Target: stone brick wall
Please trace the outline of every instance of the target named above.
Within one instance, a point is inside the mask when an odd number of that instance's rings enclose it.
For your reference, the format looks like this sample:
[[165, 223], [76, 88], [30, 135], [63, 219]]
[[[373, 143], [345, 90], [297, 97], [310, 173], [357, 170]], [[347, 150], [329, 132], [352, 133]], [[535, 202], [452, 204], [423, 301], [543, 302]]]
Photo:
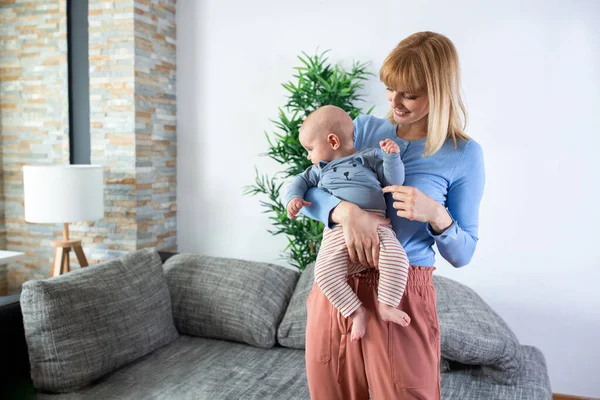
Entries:
[[26, 279], [46, 277], [49, 271], [48, 258], [52, 251], [50, 242], [61, 233], [61, 226], [26, 224], [23, 219], [22, 166], [28, 164], [58, 164], [69, 163], [67, 84], [66, 0], [38, 0], [34, 1], [0, 1], [0, 118], [2, 173], [2, 224], [0, 245], [2, 249], [24, 251], [27, 256], [23, 262], [2, 266], [4, 281], [0, 282], [0, 288], [4, 293], [14, 291]]
[[[96, 263], [139, 248], [153, 246], [167, 250], [176, 251], [176, 112], [175, 89], [175, 0], [89, 0], [89, 38], [91, 163], [105, 165], [105, 217], [99, 221], [70, 224], [72, 238], [81, 238], [89, 262]], [[48, 277], [53, 254], [51, 241], [62, 235], [62, 225], [27, 224], [23, 220], [22, 164], [69, 164], [66, 20], [66, 0], [0, 0], [0, 129], [2, 165], [0, 207], [0, 247], [27, 252], [24, 261], [0, 268], [0, 294], [17, 291], [24, 280]], [[71, 266], [77, 268], [76, 258], [71, 257]]]
[[[80, 232], [80, 236], [93, 236], [98, 229], [103, 234], [91, 251], [92, 259], [99, 260], [112, 257], [136, 249], [136, 236], [137, 228], [135, 208], [136, 187], [135, 182], [135, 135], [134, 82], [134, 0], [124, 1], [89, 0], [89, 56], [91, 159], [91, 164], [101, 164], [106, 166], [105, 217], [92, 231]], [[82, 224], [81, 229], [88, 229], [86, 225]]]
[[133, 1], [101, 0], [90, 0], [90, 102], [92, 146], [92, 163], [103, 163], [109, 166], [107, 185], [111, 187], [105, 200], [107, 211], [105, 221], [109, 229], [118, 226], [120, 231], [127, 234], [111, 235], [95, 248], [94, 252], [100, 257], [100, 249], [129, 251], [135, 249], [154, 246], [164, 250], [176, 251], [176, 120], [175, 63], [176, 57], [175, 0], [137, 0]]
[[175, 73], [176, 49], [175, 0], [136, 0], [134, 17], [135, 45], [135, 99], [136, 121], [135, 129], [136, 147], [136, 186], [137, 248], [155, 246], [171, 250], [176, 250], [176, 100]]

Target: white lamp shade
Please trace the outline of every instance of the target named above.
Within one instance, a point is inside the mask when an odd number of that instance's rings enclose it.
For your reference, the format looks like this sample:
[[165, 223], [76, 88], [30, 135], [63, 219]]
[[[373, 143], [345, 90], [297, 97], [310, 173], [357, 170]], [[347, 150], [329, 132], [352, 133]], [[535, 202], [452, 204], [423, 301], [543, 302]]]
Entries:
[[67, 223], [71, 222], [95, 220], [102, 218], [104, 214], [104, 190], [103, 167], [98, 165], [66, 165], [62, 166], [23, 166], [25, 221], [36, 223]]

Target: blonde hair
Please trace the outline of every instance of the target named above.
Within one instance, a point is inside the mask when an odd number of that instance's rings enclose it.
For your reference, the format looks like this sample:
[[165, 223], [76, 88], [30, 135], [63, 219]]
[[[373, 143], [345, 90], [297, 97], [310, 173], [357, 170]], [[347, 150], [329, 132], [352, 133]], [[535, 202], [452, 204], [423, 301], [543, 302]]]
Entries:
[[[460, 95], [460, 76], [457, 52], [452, 42], [446, 37], [440, 34], [431, 32], [418, 32], [402, 40], [386, 58], [380, 70], [380, 79], [388, 87], [393, 89], [400, 88], [407, 93], [426, 92], [429, 99], [429, 110], [427, 122], [427, 137], [425, 147], [424, 156], [435, 154], [450, 136], [457, 147], [457, 139], [469, 139], [464, 131], [467, 118], [466, 110]], [[393, 111], [391, 110], [387, 116], [394, 125]]]

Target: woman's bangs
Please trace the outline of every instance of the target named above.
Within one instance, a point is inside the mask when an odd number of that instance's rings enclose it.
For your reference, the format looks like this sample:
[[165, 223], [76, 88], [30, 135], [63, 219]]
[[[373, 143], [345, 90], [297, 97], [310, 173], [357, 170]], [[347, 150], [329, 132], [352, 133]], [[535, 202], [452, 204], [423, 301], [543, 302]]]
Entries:
[[400, 50], [394, 52], [387, 57], [380, 71], [380, 80], [390, 89], [407, 93], [414, 93], [426, 91], [427, 87], [424, 71], [417, 54], [412, 51], [407, 52]]

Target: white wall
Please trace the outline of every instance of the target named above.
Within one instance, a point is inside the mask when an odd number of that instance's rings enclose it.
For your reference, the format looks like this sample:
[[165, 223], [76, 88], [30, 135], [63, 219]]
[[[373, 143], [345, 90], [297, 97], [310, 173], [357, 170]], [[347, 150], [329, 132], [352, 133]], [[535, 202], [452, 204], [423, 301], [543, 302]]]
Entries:
[[[286, 240], [267, 234], [268, 221], [255, 197], [242, 196], [242, 187], [253, 182], [255, 164], [263, 172], [276, 172], [277, 165], [258, 155], [267, 149], [263, 131], [273, 131], [272, 119], [286, 99], [281, 83], [290, 79], [299, 52], [331, 49], [330, 58], [348, 67], [353, 59], [372, 62], [372, 71], [377, 72], [385, 56], [401, 39], [414, 32], [424, 30], [441, 32], [453, 40], [460, 55], [465, 96], [470, 115], [468, 132], [482, 144], [486, 159], [487, 184], [481, 211], [480, 245], [471, 266], [457, 270], [438, 259], [438, 273], [470, 285], [512, 326], [522, 343], [538, 346], [546, 356], [554, 392], [600, 397], [599, 336], [600, 330], [600, 261], [596, 239], [600, 230], [598, 175], [600, 168], [600, 2], [596, 1], [446, 1], [352, 0], [256, 1], [179, 0], [177, 6], [178, 43], [177, 52], [179, 249], [213, 255], [277, 262]], [[376, 104], [374, 114], [381, 116], [387, 111], [383, 86], [375, 79], [368, 83], [367, 105]]]

